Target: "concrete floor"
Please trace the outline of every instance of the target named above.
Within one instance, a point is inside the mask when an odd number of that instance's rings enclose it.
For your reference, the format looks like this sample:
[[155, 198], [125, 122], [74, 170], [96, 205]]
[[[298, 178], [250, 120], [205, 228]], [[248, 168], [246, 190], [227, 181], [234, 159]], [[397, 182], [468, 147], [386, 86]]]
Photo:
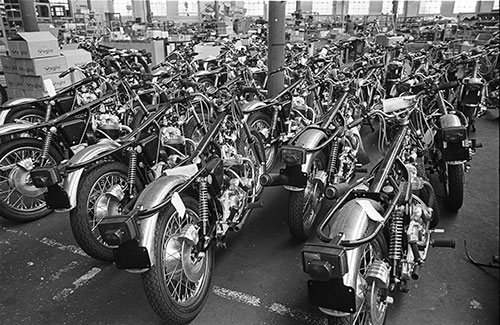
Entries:
[[[161, 324], [160, 320], [154, 313], [147, 302], [142, 287], [140, 276], [119, 270], [113, 265], [91, 259], [80, 250], [73, 239], [67, 214], [53, 214], [43, 219], [27, 224], [14, 224], [0, 217], [0, 324]], [[387, 324], [482, 324], [499, 324], [499, 270], [479, 268], [469, 263], [465, 257], [463, 239], [467, 240], [470, 253], [478, 260], [489, 262], [499, 249], [499, 123], [482, 118], [477, 122], [478, 130], [476, 137], [483, 145], [471, 162], [472, 168], [466, 176], [466, 191], [464, 207], [454, 215], [442, 207], [440, 227], [447, 229], [443, 237], [457, 239], [457, 246], [455, 250], [441, 248], [432, 250], [418, 280], [411, 283], [409, 294], [397, 293], [388, 313]], [[286, 205], [288, 194], [283, 188], [267, 188], [264, 195], [264, 208], [254, 211], [242, 231], [229, 236], [227, 250], [217, 249], [216, 268], [206, 306], [192, 324], [325, 324], [325, 316], [307, 302], [306, 283], [308, 277], [302, 272], [300, 256], [301, 244], [291, 240], [286, 223]], [[368, 135], [367, 147], [374, 149], [372, 135]]]

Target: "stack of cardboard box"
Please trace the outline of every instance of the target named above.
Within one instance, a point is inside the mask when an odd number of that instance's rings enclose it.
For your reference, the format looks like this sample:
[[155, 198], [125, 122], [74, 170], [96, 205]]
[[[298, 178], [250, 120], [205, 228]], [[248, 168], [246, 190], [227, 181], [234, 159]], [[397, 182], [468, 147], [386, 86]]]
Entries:
[[74, 81], [70, 74], [60, 79], [59, 74], [65, 71], [72, 66], [84, 64], [91, 60], [91, 54], [84, 50], [67, 50], [62, 52], [59, 48], [57, 39], [49, 32], [29, 32], [25, 33], [19, 33], [19, 39], [8, 41], [9, 55], [0, 57], [5, 75], [7, 90], [7, 94], [10, 99], [14, 98], [25, 97], [39, 98], [48, 95], [44, 86], [44, 80], [49, 79], [51, 80], [56, 90], [69, 85]]

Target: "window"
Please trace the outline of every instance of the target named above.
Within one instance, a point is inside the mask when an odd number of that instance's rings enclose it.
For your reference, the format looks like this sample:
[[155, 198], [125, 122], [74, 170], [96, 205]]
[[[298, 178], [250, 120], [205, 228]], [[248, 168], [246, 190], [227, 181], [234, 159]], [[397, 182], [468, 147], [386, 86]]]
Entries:
[[492, 11], [493, 10], [499, 10], [500, 8], [500, 2], [499, 0], [495, 0], [493, 3]]
[[287, 0], [286, 4], [285, 13], [287, 15], [291, 15], [296, 11], [296, 7], [297, 1]]
[[350, 0], [348, 3], [348, 14], [353, 15], [368, 15], [369, 13], [369, 9], [370, 1], [368, 0]]
[[440, 14], [441, 10], [441, 1], [439, 0], [421, 0], [420, 3], [419, 14]]
[[153, 17], [164, 16], [168, 15], [167, 14], [167, 4], [165, 0], [150, 0], [150, 6]]
[[465, 13], [471, 13], [476, 12], [477, 6], [477, 1], [469, 0], [456, 0], [454, 4], [454, 8], [453, 12], [454, 14]]
[[114, 0], [113, 3], [113, 9], [114, 13], [118, 13], [122, 16], [132, 16], [132, 4], [131, 0]]
[[50, 1], [52, 16], [59, 17], [68, 17], [70, 16], [69, 5], [68, 0], [50, 0]]
[[333, 13], [333, 1], [314, 1], [312, 4], [312, 10], [313, 12], [317, 12], [320, 15], [332, 15]]
[[[198, 15], [198, 1], [196, 0], [188, 0], [182, 1], [184, 0], [179, 0], [178, 3], [178, 14], [181, 16], [194, 16]], [[166, 0], [164, 3], [165, 3], [166, 6]]]
[[[393, 1], [391, 0], [383, 0], [383, 4], [382, 11], [383, 14], [391, 14], [393, 9]], [[404, 2], [406, 1], [401, 0], [399, 1], [398, 2], [398, 14], [400, 15], [404, 14]]]
[[264, 1], [262, 0], [247, 0], [245, 1], [244, 2], [244, 7], [246, 11], [245, 15], [250, 16], [264, 16]]

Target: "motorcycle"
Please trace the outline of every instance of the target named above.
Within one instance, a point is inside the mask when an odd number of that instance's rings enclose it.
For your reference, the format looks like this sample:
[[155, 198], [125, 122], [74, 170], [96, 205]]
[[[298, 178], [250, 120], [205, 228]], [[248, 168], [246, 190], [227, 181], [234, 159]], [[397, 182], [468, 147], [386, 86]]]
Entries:
[[417, 97], [407, 96], [382, 100], [383, 110], [374, 109], [369, 116], [379, 116], [386, 126], [395, 129], [391, 143], [384, 157], [368, 175], [341, 190], [341, 195], [318, 228], [316, 237], [305, 244], [302, 253], [303, 271], [312, 278], [307, 282], [309, 302], [328, 316], [330, 324], [384, 324], [388, 305], [393, 302], [392, 294], [397, 287], [404, 292], [408, 292], [408, 282], [419, 278], [418, 271], [425, 261], [430, 247], [455, 247], [454, 240], [433, 240], [430, 235], [443, 231], [435, 228], [439, 220], [438, 207], [432, 185], [426, 179], [421, 149], [424, 145], [414, 132], [418, 129], [416, 124], [422, 113], [416, 106]]
[[69, 211], [71, 229], [78, 244], [88, 255], [96, 259], [109, 261], [113, 260], [113, 247], [107, 245], [102, 239], [97, 228], [108, 213], [117, 214], [135, 199], [142, 188], [161, 175], [163, 170], [176, 166], [187, 151], [195, 147], [196, 141], [200, 141], [203, 131], [209, 123], [209, 114], [198, 115], [196, 107], [180, 96], [167, 104], [161, 105], [130, 133], [122, 137], [113, 139], [104, 139], [79, 151], [70, 159], [61, 165], [48, 168], [42, 167], [31, 170], [31, 176], [36, 187], [48, 189], [44, 197], [48, 207], [60, 212]]
[[117, 215], [108, 215], [98, 227], [105, 242], [116, 247], [113, 251], [117, 267], [141, 274], [147, 299], [156, 313], [168, 324], [183, 324], [192, 321], [202, 309], [207, 297], [214, 268], [215, 246], [224, 246], [227, 230], [240, 230], [253, 208], [259, 207], [262, 188], [256, 180], [265, 171], [264, 150], [258, 133], [249, 129], [237, 100], [233, 100], [218, 116], [194, 151], [176, 167], [166, 170], [163, 175], [148, 185], [139, 195], [133, 206]]
[[352, 96], [349, 85], [342, 85], [343, 91], [342, 95], [320, 123], [311, 124], [302, 129], [287, 145], [283, 145], [280, 151], [281, 161], [285, 164], [285, 168], [280, 170], [279, 174], [265, 174], [261, 176], [260, 181], [263, 186], [283, 185], [289, 191], [288, 210], [288, 223], [290, 231], [293, 237], [299, 240], [305, 240], [310, 237], [319, 219], [319, 214], [325, 197], [332, 199], [336, 196], [335, 186], [349, 182], [362, 165], [366, 164], [370, 161], [364, 150], [357, 125], [350, 125], [354, 109], [348, 103], [348, 97]]

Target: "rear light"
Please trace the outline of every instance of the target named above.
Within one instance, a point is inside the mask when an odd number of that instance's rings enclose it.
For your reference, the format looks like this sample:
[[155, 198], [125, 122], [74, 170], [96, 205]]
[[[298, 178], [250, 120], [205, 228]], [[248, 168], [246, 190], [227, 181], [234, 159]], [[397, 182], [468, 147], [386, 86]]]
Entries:
[[281, 162], [285, 163], [288, 166], [297, 166], [302, 164], [305, 163], [306, 156], [306, 152], [304, 148], [300, 147], [288, 146], [282, 146], [281, 151]]
[[334, 278], [339, 278], [348, 272], [348, 267], [346, 253], [345, 249], [335, 246], [324, 244], [313, 244], [307, 243], [304, 247], [302, 251], [303, 270], [310, 275], [312, 279], [324, 281]]
[[52, 166], [50, 167], [38, 167], [33, 169], [30, 173], [32, 180], [33, 184], [38, 188], [42, 188], [57, 184], [62, 181], [62, 177], [57, 167]]
[[127, 216], [111, 216], [104, 219], [98, 226], [99, 231], [103, 240], [110, 246], [118, 246], [137, 237], [139, 233], [139, 228], [133, 217]]

